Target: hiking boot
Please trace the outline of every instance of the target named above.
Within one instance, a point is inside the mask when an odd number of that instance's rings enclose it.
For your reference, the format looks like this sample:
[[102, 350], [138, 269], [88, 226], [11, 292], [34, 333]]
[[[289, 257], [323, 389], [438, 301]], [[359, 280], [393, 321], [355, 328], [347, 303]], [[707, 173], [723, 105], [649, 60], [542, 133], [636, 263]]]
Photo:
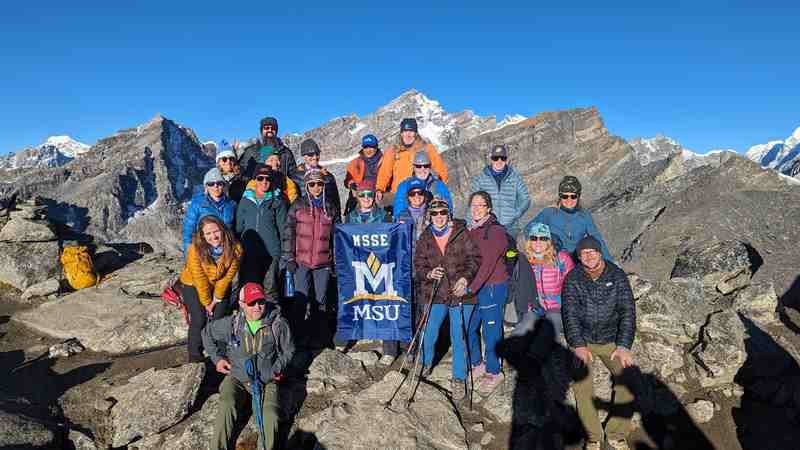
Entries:
[[395, 362], [396, 357], [391, 355], [386, 354], [381, 357], [378, 362], [382, 365], [387, 366], [389, 366]]
[[473, 381], [477, 381], [486, 374], [486, 369], [485, 365], [482, 361], [481, 363], [477, 365], [472, 367], [471, 371], [472, 373], [472, 377]]
[[624, 439], [612, 440], [610, 438], [607, 442], [610, 448], [614, 450], [630, 450], [630, 447], [628, 445], [626, 440]]
[[584, 450], [602, 450], [602, 443], [599, 441], [587, 441], [584, 445]]
[[451, 380], [450, 384], [451, 390], [451, 397], [453, 401], [458, 401], [463, 399], [466, 395], [466, 391], [465, 384], [464, 380], [460, 380], [455, 378]]
[[504, 380], [504, 376], [502, 373], [496, 374], [489, 374], [487, 373], [481, 382], [478, 387], [478, 391], [483, 395], [488, 395], [492, 393]]

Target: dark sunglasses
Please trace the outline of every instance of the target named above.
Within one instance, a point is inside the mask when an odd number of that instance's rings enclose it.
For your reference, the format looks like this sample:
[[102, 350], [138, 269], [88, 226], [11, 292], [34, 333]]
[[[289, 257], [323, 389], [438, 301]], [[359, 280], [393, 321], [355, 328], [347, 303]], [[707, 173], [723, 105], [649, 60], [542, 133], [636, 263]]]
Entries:
[[271, 125], [264, 125], [262, 128], [262, 130], [274, 130], [275, 128]]
[[265, 175], [258, 175], [260, 176], [256, 176], [255, 179], [257, 182], [272, 181], [270, 177]]
[[324, 187], [324, 182], [311, 182], [307, 183], [308, 188], [309, 187]]
[[421, 196], [425, 196], [424, 192], [419, 190], [414, 190], [416, 191], [411, 191], [408, 193], [408, 197]]
[[433, 217], [440, 215], [446, 216], [447, 214], [448, 216], [448, 211], [446, 210], [434, 210], [430, 211], [430, 216]]
[[220, 157], [218, 160], [222, 162], [233, 162], [237, 159], [234, 157], [230, 156], [222, 156], [224, 157]]
[[531, 241], [539, 241], [546, 242], [550, 241], [550, 238], [545, 236], [530, 236], [529, 239]]
[[206, 186], [209, 187], [221, 187], [225, 185], [225, 182], [223, 181], [212, 181], [214, 182], [210, 182], [206, 183]]
[[431, 164], [425, 164], [419, 165], [415, 164], [414, 167], [417, 168], [431, 168]]
[[567, 194], [563, 193], [559, 195], [561, 199], [578, 199], [579, 195], [577, 194]]
[[267, 302], [266, 301], [265, 299], [260, 299], [262, 300], [257, 300], [253, 302], [247, 303], [247, 305], [252, 307], [255, 306], [265, 306]]
[[491, 159], [493, 161], [500, 161], [498, 160], [506, 161], [507, 159], [507, 157], [505, 156], [492, 156]]
[[357, 197], [364, 198], [370, 198], [374, 197], [374, 193], [371, 191], [365, 191], [357, 193]]

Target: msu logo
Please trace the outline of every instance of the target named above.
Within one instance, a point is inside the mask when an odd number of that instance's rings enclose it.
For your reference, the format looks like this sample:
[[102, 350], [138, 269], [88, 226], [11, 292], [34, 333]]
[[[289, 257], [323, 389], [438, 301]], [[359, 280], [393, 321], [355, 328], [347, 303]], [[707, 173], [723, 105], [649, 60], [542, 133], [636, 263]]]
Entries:
[[[370, 252], [366, 262], [358, 261], [352, 262], [355, 278], [355, 290], [352, 298], [343, 303], [348, 304], [360, 301], [368, 301], [360, 305], [355, 306], [354, 322], [362, 319], [367, 320], [397, 320], [399, 312], [399, 304], [372, 304], [376, 301], [395, 301], [407, 303], [405, 299], [399, 296], [394, 286], [394, 271], [395, 263], [382, 263], [374, 253]], [[384, 290], [380, 291], [382, 285]]]

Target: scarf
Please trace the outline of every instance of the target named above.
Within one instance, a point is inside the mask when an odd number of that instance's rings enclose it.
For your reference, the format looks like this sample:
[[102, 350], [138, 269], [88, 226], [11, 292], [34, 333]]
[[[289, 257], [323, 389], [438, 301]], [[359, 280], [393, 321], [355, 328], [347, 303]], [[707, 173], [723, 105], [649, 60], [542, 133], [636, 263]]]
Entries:
[[416, 208], [409, 205], [408, 210], [410, 214], [415, 221], [418, 221], [421, 216], [425, 214], [426, 207], [423, 203], [423, 206]]
[[210, 255], [214, 261], [214, 262], [218, 262], [218, 261], [222, 256], [224, 252], [224, 247], [221, 245], [217, 247], [210, 247], [209, 251]]
[[538, 254], [534, 252], [533, 251], [531, 255], [528, 259], [531, 265], [542, 265], [546, 264], [544, 258], [543, 260], [544, 254]]
[[322, 196], [317, 197], [309, 196], [310, 198], [312, 207], [318, 208], [322, 208], [323, 206], [322, 201], [323, 203]]
[[467, 225], [467, 229], [471, 231], [472, 230], [479, 228], [485, 224], [489, 219], [491, 217], [490, 214], [485, 215], [483, 218], [476, 221], [474, 219], [470, 221]]
[[434, 235], [435, 236], [440, 238], [447, 234], [450, 228], [450, 223], [448, 222], [445, 226], [445, 227], [440, 230], [439, 230], [434, 226], [431, 223], [431, 230]]
[[359, 210], [359, 217], [362, 223], [368, 223], [368, 222], [372, 215], [372, 210], [365, 212]]
[[503, 178], [504, 178], [508, 171], [509, 166], [507, 165], [500, 171], [495, 171], [495, 170], [490, 164], [489, 168], [491, 174], [498, 186], [501, 184]]
[[380, 162], [383, 155], [381, 150], [377, 150], [373, 156], [368, 158], [364, 156], [360, 156], [364, 162], [365, 166], [364, 180], [376, 180], [378, 172]]
[[593, 281], [596, 281], [602, 274], [605, 268], [605, 262], [601, 261], [595, 269], [590, 269], [584, 266], [583, 267], [583, 268]]

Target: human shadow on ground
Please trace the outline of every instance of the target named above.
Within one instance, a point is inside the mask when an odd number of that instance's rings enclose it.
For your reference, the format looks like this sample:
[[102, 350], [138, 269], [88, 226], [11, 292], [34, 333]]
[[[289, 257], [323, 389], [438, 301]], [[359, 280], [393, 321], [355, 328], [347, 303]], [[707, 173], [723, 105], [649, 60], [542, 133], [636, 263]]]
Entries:
[[769, 449], [782, 450], [795, 449], [800, 438], [800, 429], [797, 422], [800, 417], [800, 366], [794, 356], [770, 335], [750, 319], [740, 315], [746, 331], [745, 347], [747, 358], [733, 380], [745, 390], [740, 400], [740, 405], [732, 410], [733, 419], [736, 424], [737, 437], [743, 450]]
[[[794, 280], [790, 286], [779, 299], [779, 304], [783, 308], [779, 307], [779, 316], [782, 323], [788, 328], [797, 334], [800, 334], [800, 274]], [[793, 320], [792, 315], [795, 319]]]

